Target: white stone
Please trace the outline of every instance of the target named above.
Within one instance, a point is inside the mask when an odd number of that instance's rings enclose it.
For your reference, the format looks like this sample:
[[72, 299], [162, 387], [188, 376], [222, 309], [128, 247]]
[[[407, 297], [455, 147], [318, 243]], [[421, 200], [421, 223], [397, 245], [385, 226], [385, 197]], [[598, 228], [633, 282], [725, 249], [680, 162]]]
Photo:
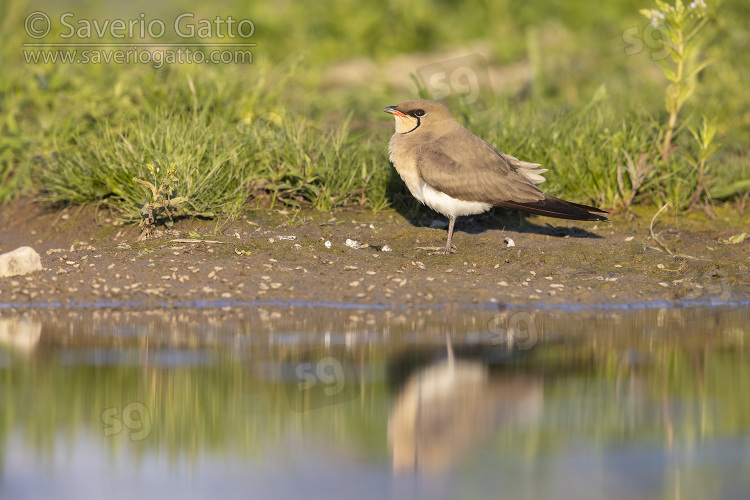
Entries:
[[10, 252], [0, 255], [0, 277], [7, 277], [23, 275], [42, 270], [41, 257], [32, 247], [24, 246], [16, 249]]

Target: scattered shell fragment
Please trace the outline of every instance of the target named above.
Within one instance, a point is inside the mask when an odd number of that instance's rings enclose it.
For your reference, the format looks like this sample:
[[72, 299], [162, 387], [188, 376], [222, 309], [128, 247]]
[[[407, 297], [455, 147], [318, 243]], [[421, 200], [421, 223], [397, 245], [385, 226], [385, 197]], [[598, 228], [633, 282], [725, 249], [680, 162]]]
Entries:
[[634, 236], [630, 236], [626, 237], [624, 241], [627, 242], [629, 242], [633, 240], [634, 238]]
[[352, 248], [358, 249], [363, 248], [367, 248], [370, 246], [366, 243], [361, 243], [357, 240], [347, 239], [345, 243], [347, 247], [348, 246]]
[[278, 240], [283, 241], [298, 241], [298, 237], [294, 235], [290, 235], [288, 236], [277, 236]]
[[326, 240], [324, 244], [327, 248], [331, 248], [331, 244], [332, 245], [330, 240]]
[[510, 238], [506, 237], [504, 239], [505, 244], [506, 242], [507, 247], [514, 247], [516, 246], [514, 240]]

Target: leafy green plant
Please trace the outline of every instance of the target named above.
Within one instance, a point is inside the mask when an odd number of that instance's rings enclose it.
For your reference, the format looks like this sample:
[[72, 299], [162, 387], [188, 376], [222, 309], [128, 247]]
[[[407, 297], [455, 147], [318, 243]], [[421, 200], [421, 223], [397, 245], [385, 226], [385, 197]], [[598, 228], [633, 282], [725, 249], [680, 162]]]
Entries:
[[640, 12], [650, 20], [654, 27], [665, 27], [666, 37], [665, 41], [669, 51], [669, 57], [659, 60], [663, 73], [670, 82], [666, 89], [665, 106], [669, 116], [661, 148], [662, 159], [666, 162], [671, 155], [673, 135], [676, 127], [678, 114], [687, 100], [695, 90], [697, 75], [711, 63], [710, 59], [698, 60], [698, 52], [701, 47], [699, 33], [707, 22], [706, 11], [707, 7], [704, 0], [697, 0], [686, 6], [680, 0], [676, 0], [674, 6], [660, 0], [655, 0], [658, 9], [644, 9]]
[[150, 190], [150, 195], [148, 199], [141, 209], [141, 220], [139, 227], [143, 228], [139, 241], [149, 236], [155, 227], [157, 216], [154, 215], [154, 211], [159, 208], [163, 209], [169, 219], [167, 225], [171, 225], [173, 219], [169, 207], [172, 206], [174, 210], [181, 210], [188, 199], [181, 197], [173, 198], [174, 189], [178, 181], [175, 174], [176, 170], [176, 166], [170, 163], [166, 157], [166, 168], [163, 173], [160, 166], [150, 163], [146, 166], [152, 177], [154, 182], [144, 181], [135, 176], [132, 180], [144, 186]]
[[699, 201], [703, 192], [710, 200], [710, 194], [707, 188], [707, 183], [711, 180], [708, 176], [709, 164], [718, 148], [718, 146], [714, 140], [716, 133], [716, 124], [703, 116], [700, 128], [689, 127], [689, 130], [693, 137], [698, 149], [696, 158], [689, 160], [697, 171], [697, 180], [695, 190], [690, 202], [690, 209], [695, 208]]

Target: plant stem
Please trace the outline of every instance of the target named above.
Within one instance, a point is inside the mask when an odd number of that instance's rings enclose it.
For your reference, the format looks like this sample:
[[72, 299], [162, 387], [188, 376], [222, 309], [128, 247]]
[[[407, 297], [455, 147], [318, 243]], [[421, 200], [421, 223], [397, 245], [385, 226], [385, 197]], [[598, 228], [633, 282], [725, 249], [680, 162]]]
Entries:
[[701, 160], [699, 165], [698, 180], [695, 192], [691, 200], [689, 207], [691, 210], [695, 208], [700, 199], [701, 194], [704, 190], [704, 178], [705, 160]]
[[662, 211], [668, 207], [672, 202], [668, 202], [660, 208], [652, 218], [649, 229], [650, 234], [653, 240], [657, 243], [671, 256], [673, 256], [673, 252], [664, 244], [658, 239], [658, 235], [654, 233], [653, 226], [656, 219]]
[[675, 75], [675, 80], [674, 84], [678, 87], [678, 91], [674, 97], [674, 101], [671, 105], [672, 109], [670, 113], [668, 125], [662, 148], [662, 161], [667, 162], [671, 153], [671, 142], [674, 130], [677, 120], [677, 115], [681, 107], [680, 99], [684, 68], [684, 40], [682, 30], [677, 31], [678, 43], [674, 45], [679, 58]]

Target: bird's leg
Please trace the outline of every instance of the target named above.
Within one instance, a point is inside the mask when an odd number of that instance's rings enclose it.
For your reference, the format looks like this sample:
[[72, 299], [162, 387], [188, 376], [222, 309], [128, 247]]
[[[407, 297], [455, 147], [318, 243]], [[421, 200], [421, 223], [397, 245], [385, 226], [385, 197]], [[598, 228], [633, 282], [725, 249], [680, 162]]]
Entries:
[[449, 219], [449, 223], [447, 243], [446, 245], [445, 252], [446, 255], [451, 253], [452, 233], [453, 235], [454, 225], [456, 220], [456, 216], [450, 216]]

